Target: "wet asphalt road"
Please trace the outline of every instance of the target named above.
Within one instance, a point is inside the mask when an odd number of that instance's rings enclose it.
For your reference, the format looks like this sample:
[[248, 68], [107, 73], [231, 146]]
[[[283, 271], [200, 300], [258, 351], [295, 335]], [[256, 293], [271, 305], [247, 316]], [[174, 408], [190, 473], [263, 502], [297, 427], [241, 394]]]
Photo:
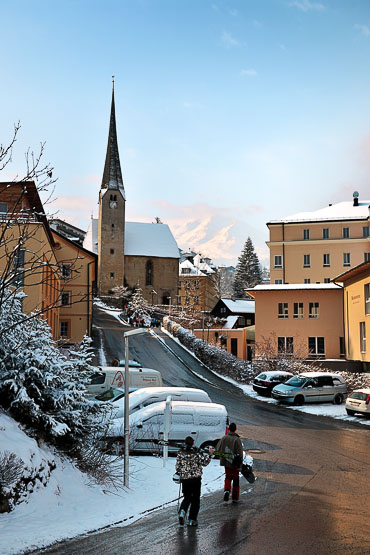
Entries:
[[[245, 445], [254, 459], [254, 469], [257, 476], [256, 482], [252, 485], [241, 479], [242, 491], [240, 504], [224, 503], [221, 492], [202, 497], [198, 528], [178, 527], [175, 505], [155, 512], [128, 526], [114, 528], [59, 544], [45, 551], [49, 553], [68, 554], [183, 554], [224, 553], [256, 555], [370, 554], [370, 431], [367, 427], [306, 414], [246, 398], [238, 388], [216, 377], [198, 363], [172, 340], [156, 330], [173, 352], [168, 351], [158, 339], [150, 335], [130, 338], [130, 358], [135, 358], [144, 365], [161, 371], [164, 384], [200, 387], [209, 393], [213, 401], [226, 404], [231, 420], [237, 421], [239, 434], [245, 439]], [[95, 318], [97, 336], [103, 340], [107, 359], [123, 357], [123, 327], [112, 318], [99, 311]], [[184, 359], [184, 365], [175, 355]]]

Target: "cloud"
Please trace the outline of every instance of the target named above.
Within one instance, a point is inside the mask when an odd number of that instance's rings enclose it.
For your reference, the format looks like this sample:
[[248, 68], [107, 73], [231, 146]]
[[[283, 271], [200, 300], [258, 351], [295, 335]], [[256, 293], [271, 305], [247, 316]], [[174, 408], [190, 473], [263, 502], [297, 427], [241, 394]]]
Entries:
[[239, 42], [234, 38], [233, 38], [231, 34], [225, 31], [224, 30], [221, 39], [227, 48], [237, 46], [239, 45]]
[[47, 205], [47, 212], [52, 214], [54, 217], [62, 219], [74, 225], [83, 229], [87, 229], [89, 221], [94, 210], [97, 214], [97, 199], [86, 196], [58, 196]]
[[315, 2], [311, 2], [310, 0], [296, 0], [294, 1], [289, 3], [290, 8], [291, 7], [295, 7], [299, 9], [304, 12], [313, 11], [322, 11], [326, 8], [323, 4]]
[[370, 28], [368, 25], [364, 25], [356, 24], [355, 23], [354, 28], [360, 30], [363, 36], [369, 37], [370, 35]]
[[257, 75], [257, 71], [254, 69], [243, 69], [240, 71], [240, 75], [242, 76], [246, 76], [253, 77]]

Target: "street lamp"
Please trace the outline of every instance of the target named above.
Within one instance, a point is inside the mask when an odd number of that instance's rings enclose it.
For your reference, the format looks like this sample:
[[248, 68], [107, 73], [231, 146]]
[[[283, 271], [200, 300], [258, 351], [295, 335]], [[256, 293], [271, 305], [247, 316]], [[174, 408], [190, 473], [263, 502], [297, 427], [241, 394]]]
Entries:
[[127, 487], [129, 486], [129, 380], [129, 337], [135, 335], [145, 334], [148, 330], [141, 328], [124, 332], [125, 350], [125, 384], [124, 407], [124, 486]]
[[171, 296], [166, 297], [168, 298], [169, 302], [169, 318], [171, 315], [171, 300], [172, 302]]
[[152, 301], [152, 307], [154, 303], [153, 300], [153, 296], [154, 294], [157, 295], [157, 293], [154, 289], [151, 291]]

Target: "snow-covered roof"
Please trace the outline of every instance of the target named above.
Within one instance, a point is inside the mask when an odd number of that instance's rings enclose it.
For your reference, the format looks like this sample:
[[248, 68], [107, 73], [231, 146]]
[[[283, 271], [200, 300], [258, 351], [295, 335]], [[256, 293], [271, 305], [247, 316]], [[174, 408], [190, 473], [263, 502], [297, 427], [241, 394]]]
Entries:
[[[190, 260], [187, 259], [180, 263], [180, 275], [183, 276], [195, 275], [198, 276], [203, 276], [206, 275], [202, 273], [199, 268], [198, 268], [191, 263]], [[187, 271], [183, 272], [183, 270], [189, 270], [191, 271]]]
[[214, 272], [214, 271], [207, 263], [203, 262], [199, 264], [199, 269], [203, 272], [207, 274], [213, 274]]
[[231, 312], [236, 313], [255, 313], [255, 300], [238, 299], [234, 300], [227, 298], [221, 298], [222, 301]]
[[229, 315], [226, 319], [226, 321], [224, 325], [223, 326], [224, 329], [232, 329], [236, 323], [239, 317], [238, 315]]
[[[138, 256], [145, 256], [167, 258], [179, 258], [179, 249], [170, 229], [167, 224], [159, 224], [135, 222], [125, 222], [125, 255]], [[83, 245], [86, 249], [96, 253], [98, 252], [98, 219], [92, 217]]]
[[350, 220], [365, 220], [369, 218], [369, 210], [370, 200], [366, 200], [358, 203], [358, 206], [354, 206], [352, 201], [346, 201], [330, 205], [326, 207], [314, 211], [300, 212], [278, 220], [272, 220], [267, 223], [287, 223], [296, 222], [315, 221]]
[[125, 227], [125, 255], [158, 257], [179, 259], [179, 250], [175, 239], [168, 225], [166, 224], [159, 224], [135, 222], [126, 222]]
[[261, 284], [257, 285], [253, 288], [247, 289], [247, 291], [252, 293], [252, 295], [254, 291], [271, 291], [294, 290], [325, 290], [342, 289], [342, 286], [334, 283], [312, 283], [308, 284], [298, 283], [293, 284]]

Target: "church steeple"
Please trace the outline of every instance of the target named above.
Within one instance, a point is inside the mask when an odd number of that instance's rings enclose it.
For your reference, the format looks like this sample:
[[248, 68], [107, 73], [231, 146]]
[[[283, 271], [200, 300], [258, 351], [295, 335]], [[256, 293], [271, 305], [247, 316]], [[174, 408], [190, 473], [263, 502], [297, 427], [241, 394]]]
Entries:
[[121, 170], [118, 147], [116, 126], [115, 111], [114, 88], [114, 77], [113, 75], [112, 90], [112, 97], [110, 121], [108, 140], [104, 171], [102, 180], [101, 189], [119, 189], [123, 197], [125, 198], [125, 194]]

